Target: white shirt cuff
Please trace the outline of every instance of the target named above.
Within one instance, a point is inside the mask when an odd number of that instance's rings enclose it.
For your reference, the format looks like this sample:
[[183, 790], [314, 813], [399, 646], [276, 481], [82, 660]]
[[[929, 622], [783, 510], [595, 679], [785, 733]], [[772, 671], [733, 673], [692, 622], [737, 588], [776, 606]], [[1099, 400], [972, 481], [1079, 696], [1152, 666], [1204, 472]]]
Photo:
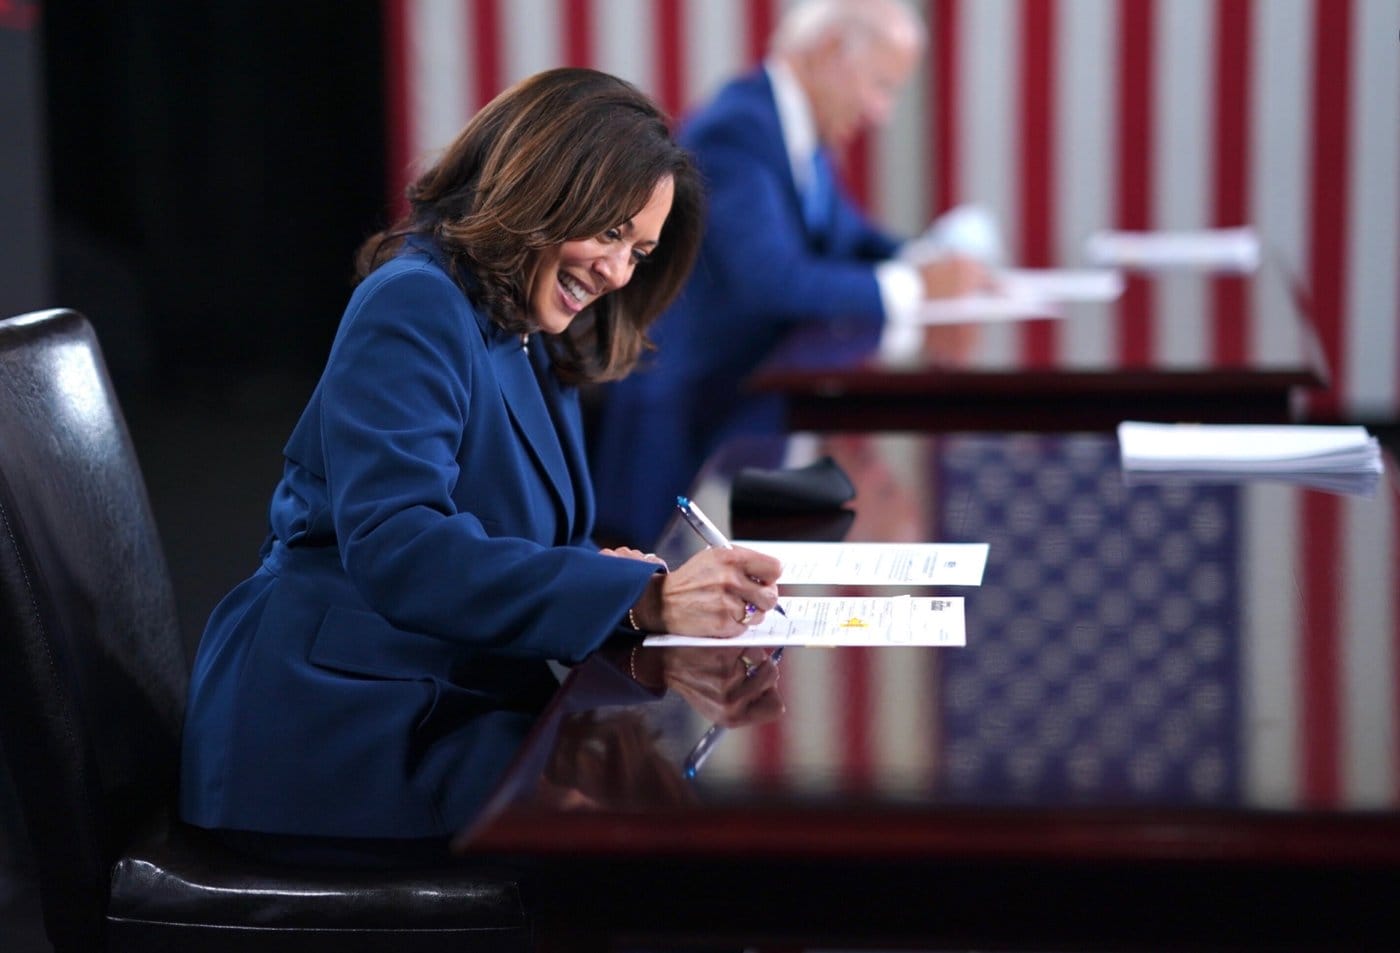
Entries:
[[922, 281], [915, 266], [903, 260], [893, 259], [878, 263], [875, 267], [875, 276], [878, 284], [882, 307], [887, 322], [908, 323], [913, 318], [922, 299]]
[[875, 273], [885, 319], [882, 330], [879, 348], [882, 359], [892, 363], [906, 362], [918, 354], [921, 340], [918, 325], [913, 322], [922, 299], [922, 281], [915, 267], [906, 261], [892, 259], [875, 265]]

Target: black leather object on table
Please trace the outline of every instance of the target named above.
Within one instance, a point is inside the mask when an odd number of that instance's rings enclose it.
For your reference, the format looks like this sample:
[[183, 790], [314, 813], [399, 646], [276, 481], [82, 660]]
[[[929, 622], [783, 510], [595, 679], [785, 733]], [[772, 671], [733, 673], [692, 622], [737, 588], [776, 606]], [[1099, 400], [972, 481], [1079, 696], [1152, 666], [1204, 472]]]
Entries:
[[824, 456], [802, 467], [771, 469], [747, 467], [740, 470], [733, 481], [731, 493], [731, 507], [732, 511], [811, 512], [838, 508], [855, 498], [855, 489], [848, 475], [830, 456]]

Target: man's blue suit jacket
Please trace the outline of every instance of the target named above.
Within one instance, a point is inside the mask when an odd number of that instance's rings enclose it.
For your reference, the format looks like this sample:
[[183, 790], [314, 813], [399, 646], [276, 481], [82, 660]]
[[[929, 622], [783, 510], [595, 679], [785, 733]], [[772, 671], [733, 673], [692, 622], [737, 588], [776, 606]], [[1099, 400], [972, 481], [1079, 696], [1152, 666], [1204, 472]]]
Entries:
[[896, 241], [873, 227], [838, 186], [834, 191], [827, 227], [821, 233], [808, 230], [783, 139], [770, 78], [762, 68], [731, 82], [684, 124], [679, 139], [696, 159], [707, 187], [707, 224], [698, 264], [680, 298], [657, 324], [652, 335], [659, 347], [630, 378], [607, 387], [590, 451], [599, 498], [599, 532], [649, 549], [680, 493], [685, 493], [705, 456], [721, 441], [734, 434], [776, 432], [781, 427], [781, 405], [740, 393], [740, 385], [793, 327], [807, 323], [842, 321], [875, 332], [884, 318], [873, 266], [895, 254]]
[[556, 686], [546, 660], [579, 661], [616, 633], [656, 567], [647, 563], [600, 555], [590, 541], [593, 501], [584, 458], [577, 392], [557, 385], [537, 336], [526, 347], [475, 310], [430, 247], [417, 246], [375, 271], [356, 289], [340, 326], [325, 371], [285, 449], [285, 469], [271, 505], [271, 533], [260, 568], [227, 596], [212, 614], [198, 651], [188, 704], [183, 750], [181, 808], [185, 820], [200, 826], [280, 834], [412, 838], [451, 834], [479, 808]]

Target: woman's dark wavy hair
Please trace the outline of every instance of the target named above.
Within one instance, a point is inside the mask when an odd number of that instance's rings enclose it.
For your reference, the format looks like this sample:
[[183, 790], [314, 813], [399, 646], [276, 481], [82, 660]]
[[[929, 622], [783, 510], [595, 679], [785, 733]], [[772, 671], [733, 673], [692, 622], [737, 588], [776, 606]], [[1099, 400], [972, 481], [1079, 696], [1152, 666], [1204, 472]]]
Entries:
[[607, 74], [578, 67], [541, 72], [504, 91], [473, 117], [440, 158], [406, 190], [411, 209], [403, 219], [365, 241], [356, 258], [360, 280], [397, 253], [408, 235], [430, 236], [446, 254], [455, 280], [475, 304], [508, 332], [534, 331], [528, 318], [527, 289], [539, 252], [569, 240], [595, 236], [628, 220], [643, 209], [660, 179], [671, 176], [675, 195], [658, 244], [625, 287], [605, 295], [578, 315], [563, 334], [549, 336], [557, 375], [566, 382], [599, 381], [624, 376], [651, 345], [646, 332], [680, 290], [699, 248], [703, 209], [702, 186], [691, 160], [672, 137], [665, 114], [631, 84]]

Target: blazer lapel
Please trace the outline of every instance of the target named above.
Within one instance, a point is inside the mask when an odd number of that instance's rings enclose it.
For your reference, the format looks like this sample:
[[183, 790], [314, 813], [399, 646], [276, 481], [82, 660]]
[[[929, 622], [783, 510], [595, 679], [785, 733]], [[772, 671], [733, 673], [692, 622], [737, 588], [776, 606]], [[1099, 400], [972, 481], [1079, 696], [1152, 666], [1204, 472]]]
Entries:
[[574, 538], [579, 527], [588, 527], [592, 525], [595, 504], [584, 442], [582, 415], [576, 389], [571, 389], [567, 394], [551, 371], [548, 357], [542, 341], [537, 338], [530, 342], [529, 350], [536, 374], [548, 408], [556, 423], [556, 432], [560, 438], [573, 490], [569, 497], [575, 504], [575, 511], [570, 513], [569, 537]]
[[568, 468], [556, 429], [547, 407], [528, 354], [519, 337], [503, 333], [486, 319], [478, 315], [489, 350], [491, 360], [508, 411], [521, 437], [549, 483], [560, 505], [564, 531], [570, 531], [574, 521], [574, 502]]

